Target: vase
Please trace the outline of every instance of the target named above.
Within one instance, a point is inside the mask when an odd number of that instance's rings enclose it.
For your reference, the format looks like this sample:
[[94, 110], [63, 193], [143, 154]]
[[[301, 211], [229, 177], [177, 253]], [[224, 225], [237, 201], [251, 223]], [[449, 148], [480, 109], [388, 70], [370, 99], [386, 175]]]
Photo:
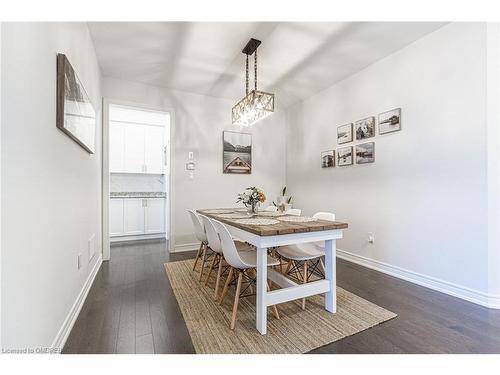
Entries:
[[250, 208], [249, 207], [249, 212], [252, 214], [256, 214], [259, 206], [260, 202], [256, 201], [257, 202], [252, 202]]

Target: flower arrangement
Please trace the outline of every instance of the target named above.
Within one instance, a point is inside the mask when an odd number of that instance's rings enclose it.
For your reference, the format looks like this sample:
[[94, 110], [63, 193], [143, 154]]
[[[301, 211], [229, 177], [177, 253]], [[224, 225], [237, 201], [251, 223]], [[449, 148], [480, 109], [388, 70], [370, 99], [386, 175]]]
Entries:
[[264, 202], [267, 199], [263, 191], [256, 187], [249, 187], [244, 191], [237, 196], [237, 203], [242, 202], [247, 208], [251, 208], [251, 213], [255, 213], [259, 204]]

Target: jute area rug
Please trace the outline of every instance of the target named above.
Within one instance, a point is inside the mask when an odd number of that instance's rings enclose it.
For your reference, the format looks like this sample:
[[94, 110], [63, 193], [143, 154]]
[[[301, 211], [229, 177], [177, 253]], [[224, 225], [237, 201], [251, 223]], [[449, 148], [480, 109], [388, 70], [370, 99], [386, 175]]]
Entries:
[[304, 353], [375, 326], [396, 317], [397, 315], [337, 286], [337, 311], [334, 315], [324, 310], [324, 297], [320, 295], [307, 298], [306, 310], [301, 309], [300, 300], [278, 305], [281, 320], [276, 319], [269, 307], [268, 314], [267, 335], [260, 335], [255, 327], [255, 297], [249, 297], [240, 299], [235, 330], [231, 332], [229, 325], [234, 297], [234, 286], [228, 293], [222, 306], [213, 300], [213, 280], [206, 286], [198, 281], [198, 272], [192, 272], [192, 260], [165, 263], [166, 271], [191, 337], [196, 352], [204, 354], [227, 353], [243, 353], [247, 354], [270, 353]]

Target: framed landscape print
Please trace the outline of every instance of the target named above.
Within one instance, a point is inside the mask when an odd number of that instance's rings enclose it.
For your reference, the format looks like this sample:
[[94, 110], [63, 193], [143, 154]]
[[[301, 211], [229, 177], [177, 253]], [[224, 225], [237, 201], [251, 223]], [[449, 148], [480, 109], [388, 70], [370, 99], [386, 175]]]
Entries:
[[359, 164], [373, 163], [375, 155], [374, 154], [374, 142], [367, 142], [369, 143], [365, 143], [356, 145], [356, 163]]
[[393, 132], [401, 130], [401, 108], [398, 108], [379, 114], [378, 118], [379, 134], [384, 134]]
[[57, 105], [56, 122], [56, 126], [65, 133], [89, 153], [93, 154], [95, 151], [96, 116], [94, 108], [84, 88], [82, 83], [77, 76], [73, 68], [64, 54], [57, 54], [57, 95], [56, 99]]
[[353, 141], [353, 125], [354, 124], [350, 123], [345, 125], [339, 126], [337, 128], [337, 143], [340, 144], [348, 143]]
[[347, 147], [339, 148], [337, 151], [337, 164], [339, 167], [342, 166], [352, 165], [353, 163], [353, 149], [352, 145]]
[[223, 131], [223, 174], [251, 174], [252, 166], [252, 135], [247, 133], [242, 133], [227, 131]]
[[325, 151], [321, 152], [321, 164], [322, 168], [327, 168], [334, 167], [335, 165], [335, 151], [333, 150], [327, 150], [329, 151]]
[[372, 116], [358, 121], [355, 123], [356, 139], [357, 140], [361, 140], [373, 137], [375, 136], [375, 117]]

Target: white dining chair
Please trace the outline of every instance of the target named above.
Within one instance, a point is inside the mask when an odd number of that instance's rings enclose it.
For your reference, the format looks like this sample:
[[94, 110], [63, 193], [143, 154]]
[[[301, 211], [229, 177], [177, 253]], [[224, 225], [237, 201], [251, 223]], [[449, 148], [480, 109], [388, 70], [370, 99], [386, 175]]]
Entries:
[[[280, 270], [282, 271], [282, 258], [286, 259], [288, 264], [284, 274], [294, 276], [305, 284], [320, 265], [324, 276], [324, 263], [322, 258], [325, 254], [324, 241], [319, 241], [307, 243], [290, 245], [277, 248], [276, 251], [280, 257]], [[327, 212], [318, 212], [312, 216], [320, 220], [335, 221], [335, 214]], [[306, 298], [302, 298], [302, 309], [305, 309]]]
[[291, 208], [293, 209], [289, 209], [284, 213], [285, 215], [300, 216], [301, 214], [301, 209], [295, 209]]
[[[209, 247], [214, 253], [214, 259], [213, 257], [205, 282], [207, 286], [212, 272], [217, 266], [217, 271], [214, 295], [214, 299], [217, 300], [220, 281], [226, 270], [223, 265], [224, 259], [221, 242], [218, 234], [210, 218], [204, 215], [199, 215], [200, 218], [204, 226], [207, 237]], [[238, 251], [253, 251], [251, 246], [239, 240], [234, 240], [234, 243]]]
[[277, 212], [278, 210], [278, 208], [276, 206], [272, 205], [269, 206], [264, 209], [264, 211], [269, 212]]
[[196, 256], [193, 267], [193, 271], [194, 271], [199, 260], [201, 259], [201, 265], [199, 277], [199, 281], [201, 281], [203, 274], [203, 272], [207, 258], [207, 252], [211, 250], [208, 247], [208, 241], [203, 223], [201, 221], [198, 214], [193, 210], [187, 210], [188, 214], [189, 214], [193, 224], [195, 236], [201, 243]]
[[[257, 255], [255, 250], [250, 251], [246, 250], [242, 251], [237, 248], [226, 226], [221, 222], [211, 219], [218, 233], [220, 238], [225, 261], [229, 264], [230, 268], [219, 302], [222, 305], [229, 288], [232, 285], [236, 285], [236, 288], [230, 325], [231, 331], [235, 327], [237, 311], [240, 298], [246, 297], [245, 292], [257, 281], [252, 274], [256, 273]], [[279, 264], [277, 260], [267, 255], [267, 266], [275, 266]], [[274, 305], [272, 308], [276, 318], [280, 319], [277, 307]], [[243, 277], [246, 285], [242, 291]], [[269, 282], [267, 287], [269, 291]]]

